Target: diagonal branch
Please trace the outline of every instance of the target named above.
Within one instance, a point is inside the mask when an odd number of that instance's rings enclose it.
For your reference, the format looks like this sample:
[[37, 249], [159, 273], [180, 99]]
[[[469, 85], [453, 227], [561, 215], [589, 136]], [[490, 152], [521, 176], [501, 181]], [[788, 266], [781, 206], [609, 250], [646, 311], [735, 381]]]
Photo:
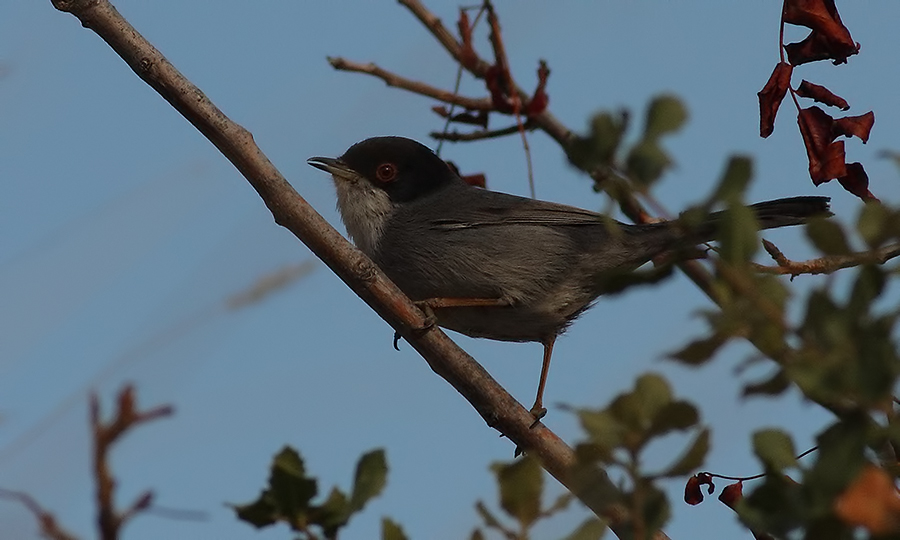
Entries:
[[577, 459], [571, 448], [543, 425], [530, 429], [534, 418], [473, 359], [436, 327], [429, 325], [422, 312], [366, 257], [351, 245], [335, 230], [296, 192], [255, 143], [247, 130], [232, 121], [207, 98], [203, 92], [189, 81], [106, 0], [51, 0], [57, 9], [71, 13], [109, 44], [137, 75], [155, 90], [217, 147], [252, 185], [272, 213], [275, 221], [289, 230], [303, 242], [370, 306], [417, 350], [435, 372], [446, 380], [467, 399], [487, 423], [505, 435], [520, 447], [538, 456], [546, 469], [598, 515], [607, 518], [614, 526], [627, 524], [628, 513], [620, 503], [621, 493], [601, 469], [573, 471]]

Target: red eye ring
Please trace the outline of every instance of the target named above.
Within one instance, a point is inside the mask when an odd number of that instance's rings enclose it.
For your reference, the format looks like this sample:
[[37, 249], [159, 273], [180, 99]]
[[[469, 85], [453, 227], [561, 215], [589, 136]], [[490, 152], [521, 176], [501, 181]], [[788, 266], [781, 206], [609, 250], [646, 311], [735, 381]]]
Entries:
[[392, 163], [383, 163], [377, 167], [375, 173], [376, 177], [380, 182], [385, 183], [393, 181], [396, 177], [397, 173], [397, 167]]

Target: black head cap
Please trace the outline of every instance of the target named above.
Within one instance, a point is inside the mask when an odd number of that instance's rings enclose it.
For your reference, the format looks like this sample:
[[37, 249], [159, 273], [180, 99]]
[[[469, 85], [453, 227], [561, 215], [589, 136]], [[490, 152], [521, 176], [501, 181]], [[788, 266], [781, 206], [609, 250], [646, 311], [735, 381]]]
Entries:
[[352, 146], [341, 156], [340, 161], [386, 192], [394, 202], [407, 202], [435, 191], [451, 183], [460, 181], [458, 175], [450, 169], [447, 164], [427, 147], [413, 140], [401, 137], [377, 137], [364, 140]]

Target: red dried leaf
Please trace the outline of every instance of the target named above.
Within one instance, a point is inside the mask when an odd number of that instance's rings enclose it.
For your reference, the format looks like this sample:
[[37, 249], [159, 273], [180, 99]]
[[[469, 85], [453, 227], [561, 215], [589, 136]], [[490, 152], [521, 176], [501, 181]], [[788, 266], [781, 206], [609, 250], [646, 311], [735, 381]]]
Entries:
[[808, 155], [810, 176], [816, 186], [822, 183], [847, 175], [844, 156], [844, 145], [843, 141], [832, 142], [836, 136], [833, 130], [834, 119], [816, 106], [805, 109], [801, 109], [798, 114], [798, 123]]
[[765, 86], [758, 94], [760, 109], [760, 135], [764, 138], [768, 137], [774, 131], [774, 123], [777, 111], [789, 87], [792, 70], [792, 65], [782, 62], [777, 64]]
[[431, 110], [443, 118], [447, 118], [450, 114], [449, 110], [444, 106], [440, 105], [435, 105], [437, 106], [432, 106]]
[[836, 95], [825, 87], [811, 83], [803, 79], [795, 94], [801, 97], [810, 98], [816, 101], [827, 105], [836, 107], [846, 111], [850, 108], [848, 102], [844, 99]]
[[735, 482], [737, 483], [726, 486], [718, 497], [719, 500], [730, 508], [734, 509], [743, 496], [742, 493], [742, 481]]
[[465, 175], [461, 176], [462, 180], [468, 184], [474, 186], [482, 188], [486, 188], [486, 176], [482, 173], [476, 173], [478, 174]]
[[715, 489], [711, 474], [705, 472], [701, 472], [689, 478], [686, 484], [685, 489], [684, 499], [687, 504], [694, 505], [698, 504], [703, 501], [702, 485], [708, 485], [708, 494], [712, 494]]
[[847, 174], [837, 179], [844, 189], [865, 201], [878, 201], [878, 198], [871, 193], [868, 188], [869, 180], [862, 164], [855, 161], [855, 163], [846, 164]]
[[529, 102], [525, 108], [525, 115], [529, 117], [535, 116], [543, 112], [549, 103], [549, 97], [545, 90], [550, 71], [545, 61], [541, 59], [537, 73], [538, 77], [538, 84]]
[[496, 111], [504, 113], [512, 113], [514, 109], [507, 90], [506, 78], [501, 68], [496, 65], [491, 65], [485, 73], [485, 79], [486, 85], [490, 93], [493, 107]]
[[807, 62], [824, 59], [831, 59], [837, 64], [846, 62], [847, 56], [859, 53], [859, 45], [853, 41], [848, 29], [842, 23], [833, 0], [786, 0], [783, 9], [782, 20], [786, 23], [809, 27], [813, 31], [803, 41], [785, 46], [790, 62], [795, 66]]
[[847, 137], [856, 136], [861, 139], [864, 144], [868, 141], [869, 135], [875, 120], [873, 111], [871, 111], [862, 115], [844, 117], [836, 119], [832, 128], [834, 132], [835, 136], [842, 135]]
[[701, 489], [699, 479], [695, 476], [691, 476], [685, 486], [684, 499], [687, 504], [692, 505], [696, 505], [703, 501], [704, 496]]
[[459, 60], [462, 65], [468, 69], [472, 69], [478, 64], [478, 57], [472, 44], [472, 29], [469, 22], [468, 16], [465, 9], [460, 8], [460, 16], [457, 24], [461, 39], [461, 44], [459, 56]]

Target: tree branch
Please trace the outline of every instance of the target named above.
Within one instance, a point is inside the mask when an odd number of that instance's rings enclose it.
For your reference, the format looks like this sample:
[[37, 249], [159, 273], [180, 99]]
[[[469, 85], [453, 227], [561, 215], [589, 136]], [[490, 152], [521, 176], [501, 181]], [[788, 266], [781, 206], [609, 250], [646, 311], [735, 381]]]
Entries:
[[17, 501], [27, 508], [35, 517], [38, 522], [41, 535], [51, 540], [78, 540], [76, 536], [66, 531], [58, 525], [54, 516], [42, 508], [38, 502], [31, 496], [27, 493], [9, 490], [0, 488], [0, 498], [3, 498]]
[[98, 512], [97, 519], [100, 536], [103, 540], [118, 540], [121, 527], [137, 514], [150, 506], [153, 496], [151, 492], [145, 492], [128, 508], [122, 512], [116, 511], [114, 502], [115, 479], [110, 471], [108, 453], [117, 440], [129, 430], [143, 423], [171, 415], [174, 410], [169, 406], [161, 406], [145, 411], [137, 411], [133, 387], [127, 385], [118, 395], [118, 406], [115, 416], [110, 422], [105, 423], [101, 420], [99, 399], [96, 394], [91, 396], [90, 407], [90, 415], [94, 444], [94, 478], [96, 483]]
[[[429, 135], [433, 138], [439, 140], [444, 140], [450, 142], [468, 142], [501, 137], [519, 133], [521, 127], [517, 124], [508, 127], [494, 130], [483, 130], [466, 133], [455, 132], [431, 132]], [[535, 125], [529, 122], [525, 122], [522, 126], [522, 129], [530, 131], [536, 129]]]
[[[109, 44], [137, 75], [155, 90], [216, 146], [258, 192], [278, 224], [288, 229], [304, 243], [371, 307], [416, 349], [435, 372], [446, 380], [465, 397], [488, 424], [498, 430], [520, 447], [538, 456], [546, 469], [598, 515], [606, 518], [614, 527], [628, 523], [627, 511], [620, 503], [621, 493], [601, 469], [574, 472], [577, 460], [571, 448], [543, 425], [530, 429], [534, 418], [473, 359], [436, 327], [428, 324], [422, 312], [366, 257], [351, 245], [336, 231], [296, 192], [255, 143], [247, 130], [232, 121], [127, 22], [107, 0], [51, 0], [56, 8], [72, 14]], [[439, 33], [440, 20], [428, 27]], [[407, 0], [404, 4], [415, 5], [419, 3]], [[627, 528], [618, 532], [627, 536]]]
[[829, 274], [841, 269], [859, 266], [865, 264], [882, 264], [900, 255], [900, 244], [892, 244], [868, 251], [851, 253], [842, 255], [831, 255], [800, 262], [789, 260], [771, 241], [763, 240], [763, 244], [766, 250], [777, 264], [776, 266], [769, 266], [754, 264], [754, 269], [763, 273], [782, 275], [788, 275], [792, 278], [802, 274]]
[[364, 73], [381, 79], [389, 86], [403, 89], [418, 94], [463, 107], [469, 110], [477, 110], [486, 111], [494, 109], [489, 98], [472, 98], [461, 96], [445, 90], [434, 87], [425, 83], [408, 79], [386, 70], [373, 63], [361, 63], [348, 60], [341, 57], [326, 57], [328, 61], [334, 69], [341, 71]]

